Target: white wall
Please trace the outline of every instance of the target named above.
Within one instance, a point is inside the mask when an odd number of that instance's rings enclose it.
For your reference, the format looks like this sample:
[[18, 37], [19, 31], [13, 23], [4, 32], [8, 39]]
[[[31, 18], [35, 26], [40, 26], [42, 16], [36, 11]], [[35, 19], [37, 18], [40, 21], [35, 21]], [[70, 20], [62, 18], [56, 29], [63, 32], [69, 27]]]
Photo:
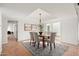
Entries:
[[8, 24], [7, 23], [7, 19], [3, 14], [2, 16], [2, 44], [4, 44], [8, 42], [7, 37], [7, 30]]
[[79, 40], [79, 22], [78, 24], [78, 42]]
[[78, 17], [78, 44], [79, 42], [79, 6], [77, 5], [75, 5], [76, 12]]
[[26, 39], [30, 39], [29, 34], [29, 32], [24, 31], [24, 22], [23, 21], [19, 21], [18, 24], [18, 40], [21, 41]]
[[63, 21], [62, 22], [62, 37], [63, 41], [68, 42], [74, 44], [78, 44], [78, 35], [77, 37], [78, 32], [76, 31], [78, 31], [77, 27], [78, 21], [77, 23], [77, 18], [72, 18], [74, 19], [70, 18], [72, 19], [67, 19]]
[[1, 55], [2, 47], [2, 22], [1, 13], [1, 9], [0, 12], [0, 53]]

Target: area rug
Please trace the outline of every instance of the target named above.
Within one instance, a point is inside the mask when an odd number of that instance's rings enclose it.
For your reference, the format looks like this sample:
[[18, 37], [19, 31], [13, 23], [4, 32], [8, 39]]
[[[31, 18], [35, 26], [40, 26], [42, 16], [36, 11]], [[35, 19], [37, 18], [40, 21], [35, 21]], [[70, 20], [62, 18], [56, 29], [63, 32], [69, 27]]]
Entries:
[[52, 44], [52, 50], [50, 50], [50, 46], [47, 46], [44, 48], [40, 46], [41, 47], [37, 48], [37, 44], [35, 47], [29, 44], [31, 43], [27, 42], [21, 42], [23, 46], [31, 52], [33, 56], [63, 56], [65, 51], [67, 51], [68, 48], [66, 47], [61, 44], [56, 43], [56, 46], [55, 50]]

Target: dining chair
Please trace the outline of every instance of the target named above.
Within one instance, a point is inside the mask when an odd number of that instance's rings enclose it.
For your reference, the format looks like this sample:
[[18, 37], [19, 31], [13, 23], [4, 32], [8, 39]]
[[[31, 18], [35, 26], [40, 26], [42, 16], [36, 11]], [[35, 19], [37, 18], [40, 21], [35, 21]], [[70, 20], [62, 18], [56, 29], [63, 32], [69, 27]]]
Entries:
[[39, 49], [40, 40], [37, 32], [34, 32], [34, 33], [33, 37], [34, 35], [35, 44], [35, 46], [36, 44]]
[[50, 50], [52, 50], [52, 42], [55, 49], [55, 39], [56, 33], [51, 33], [50, 38]]
[[33, 34], [34, 36], [33, 32], [30, 32], [30, 39], [31, 37], [30, 41], [30, 45], [33, 43], [35, 47], [35, 42], [34, 38]]
[[44, 35], [45, 39], [44, 39], [46, 43], [47, 41], [47, 46], [49, 46], [50, 40], [49, 38], [50, 36], [51, 35], [46, 32], [44, 32]]

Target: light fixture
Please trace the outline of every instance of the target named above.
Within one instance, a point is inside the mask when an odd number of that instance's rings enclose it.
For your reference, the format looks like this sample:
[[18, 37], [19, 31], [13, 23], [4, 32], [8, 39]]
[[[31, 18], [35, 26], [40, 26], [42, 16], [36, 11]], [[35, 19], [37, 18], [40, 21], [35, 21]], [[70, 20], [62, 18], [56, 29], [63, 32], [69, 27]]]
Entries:
[[43, 25], [42, 27], [41, 16], [43, 14], [39, 13], [40, 18], [39, 21], [39, 28], [40, 32], [39, 30], [40, 35], [42, 35]]

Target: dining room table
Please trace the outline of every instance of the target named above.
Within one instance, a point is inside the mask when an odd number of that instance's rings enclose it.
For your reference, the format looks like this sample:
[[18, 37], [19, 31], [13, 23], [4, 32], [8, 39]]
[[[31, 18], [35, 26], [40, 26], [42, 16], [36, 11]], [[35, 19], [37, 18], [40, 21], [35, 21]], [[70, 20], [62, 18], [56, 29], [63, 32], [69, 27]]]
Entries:
[[45, 39], [49, 39], [50, 37], [50, 35], [46, 35], [42, 33], [42, 34], [38, 36], [40, 37], [43, 44], [42, 45], [43, 48], [47, 47], [46, 46], [45, 41], [46, 43]]

